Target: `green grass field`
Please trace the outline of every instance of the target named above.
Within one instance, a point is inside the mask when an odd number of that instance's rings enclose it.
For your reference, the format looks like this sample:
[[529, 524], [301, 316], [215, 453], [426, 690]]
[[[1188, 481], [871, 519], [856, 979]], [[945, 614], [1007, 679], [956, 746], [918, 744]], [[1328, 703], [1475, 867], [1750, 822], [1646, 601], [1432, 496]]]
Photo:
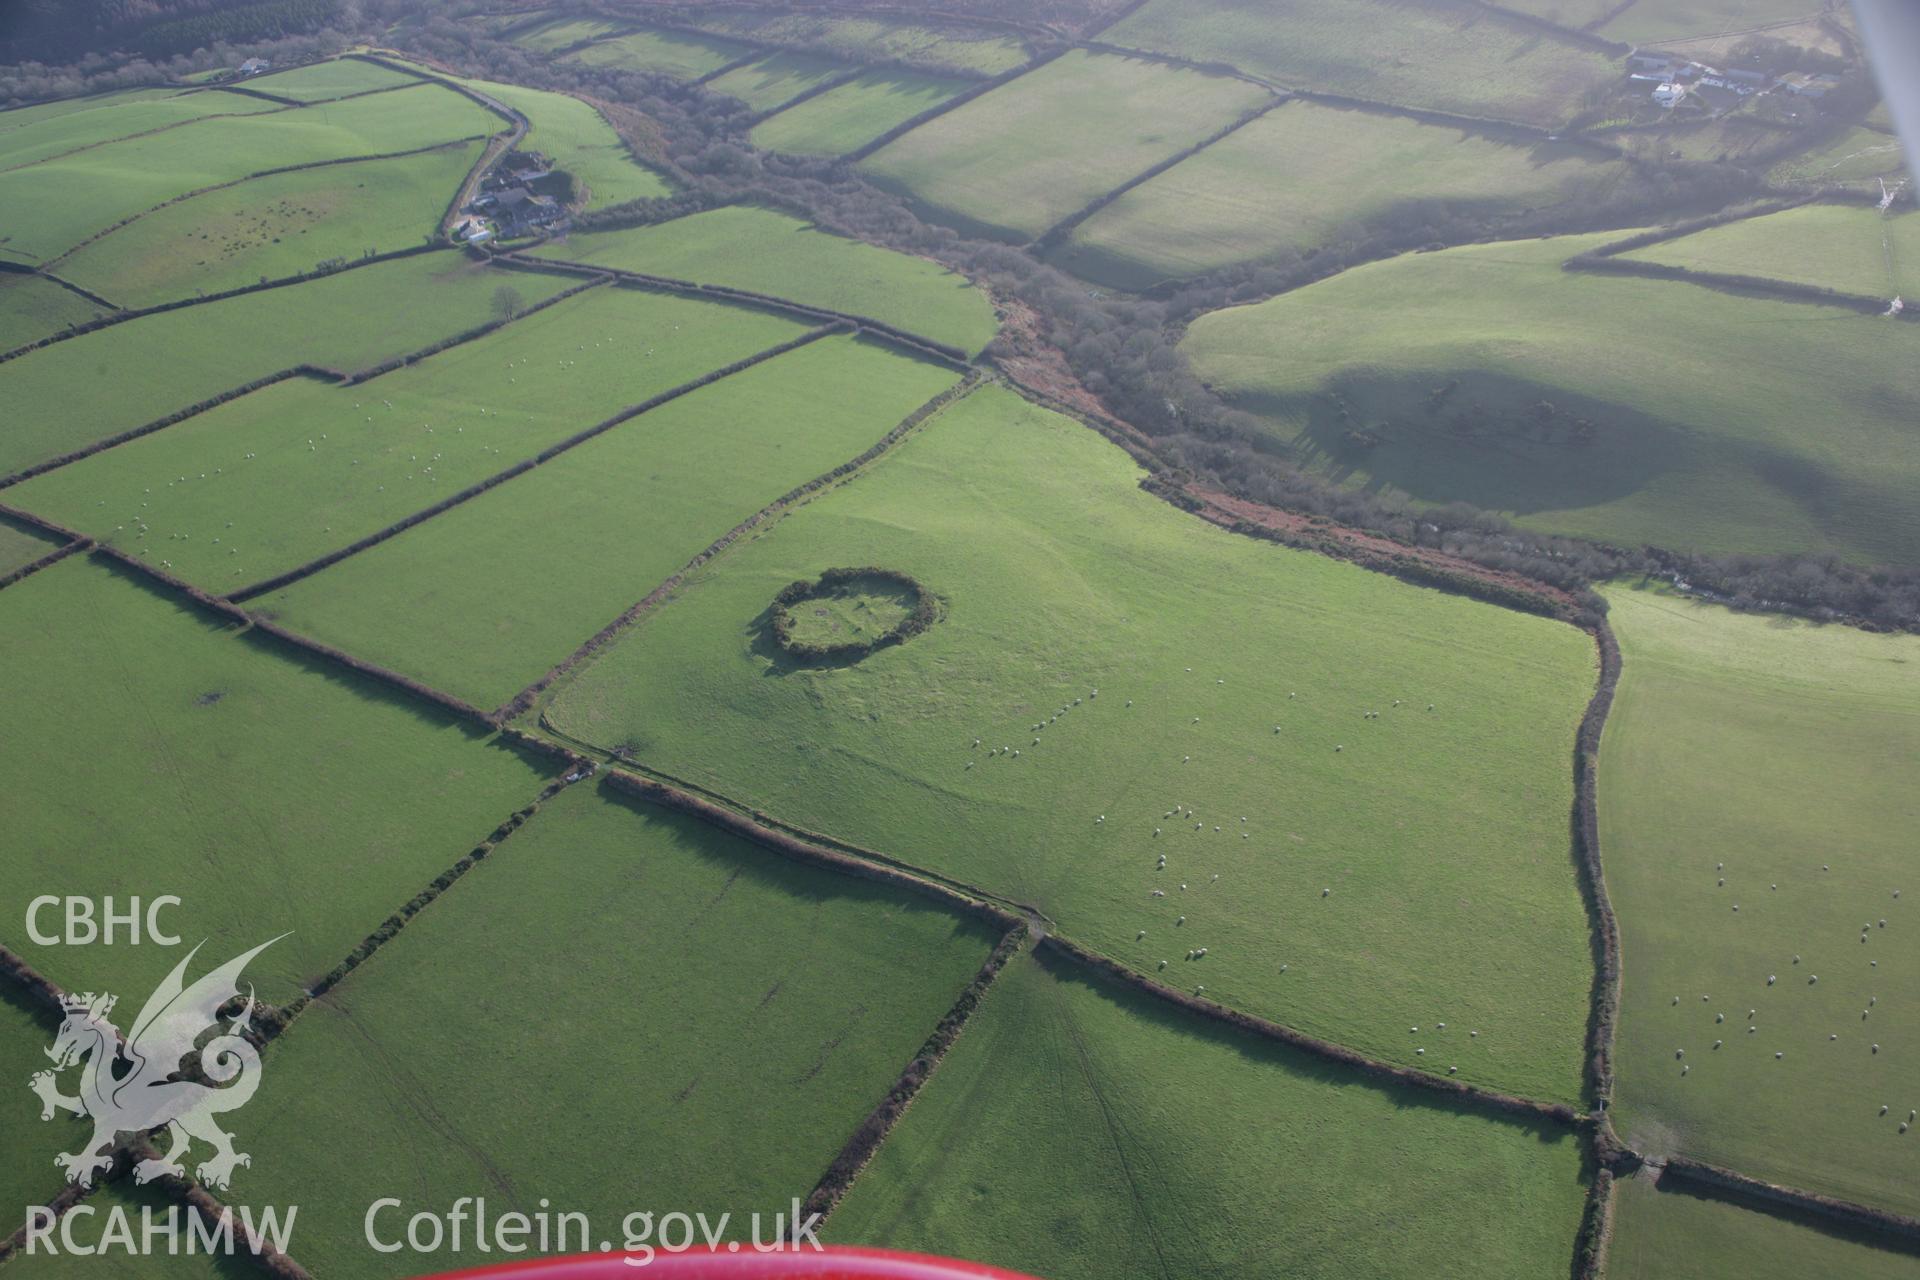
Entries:
[[1563, 272], [1561, 262], [1617, 236], [1488, 244], [1370, 263], [1258, 305], [1215, 312], [1195, 321], [1183, 346], [1201, 377], [1265, 420], [1307, 467], [1342, 481], [1434, 503], [1465, 500], [1538, 530], [1715, 552], [1832, 552], [1857, 560], [1920, 561], [1920, 517], [1909, 498], [1920, 471], [1920, 449], [1910, 428], [1920, 404], [1920, 373], [1907, 327], [1835, 308], [1736, 296], [1691, 284]]
[[515, 31], [508, 37], [510, 42], [537, 53], [551, 53], [612, 34], [623, 29], [624, 24], [610, 19], [568, 16], [554, 18]]
[[291, 627], [489, 708], [506, 702], [742, 520], [789, 491], [862, 453], [914, 409], [958, 379], [950, 370], [901, 358], [879, 347], [837, 337], [816, 342], [655, 409], [464, 505], [256, 603]]
[[1643, 46], [1752, 30], [1770, 24], [1817, 16], [1822, 7], [1817, 0], [1636, 0], [1617, 15], [1599, 27], [1597, 33], [1611, 39]]
[[732, 206], [637, 229], [574, 234], [536, 249], [536, 256], [747, 290], [876, 319], [974, 353], [991, 341], [998, 327], [990, 299], [962, 276], [928, 260], [884, 250], [820, 230], [784, 214], [755, 206]]
[[[1572, 1135], [1528, 1129], [1457, 1111], [1410, 1090], [1364, 1086], [1340, 1069], [1206, 1022], [1060, 961], [1021, 957], [1003, 972], [957, 1045], [827, 1225], [827, 1240], [961, 1256], [1063, 1280], [1145, 1274], [1316, 1277], [1428, 1277], [1470, 1257], [1472, 1276], [1544, 1277], [1564, 1274], [1581, 1214], [1584, 1172]], [[1465, 1189], [1489, 1212], [1461, 1212]]]
[[690, 81], [712, 73], [755, 52], [753, 45], [673, 31], [642, 29], [591, 44], [571, 54], [571, 59], [589, 66], [642, 72]]
[[1886, 178], [1891, 182], [1904, 173], [1905, 159], [1899, 140], [1887, 133], [1856, 125], [1826, 144], [1783, 160], [1768, 173], [1769, 180], [1779, 184], [1798, 185], [1840, 184], [1873, 194], [1879, 191], [1877, 179]]
[[1432, 0], [1416, 6], [1389, 0], [1347, 0], [1332, 6], [1305, 0], [1153, 0], [1101, 34], [1103, 41], [1210, 62], [1224, 62], [1287, 86], [1406, 106], [1547, 126], [1558, 125], [1576, 113], [1583, 93], [1619, 78], [1622, 66], [1595, 49], [1546, 35], [1538, 28], [1465, 0]]
[[618, 1243], [622, 1216], [639, 1208], [736, 1215], [732, 1237], [750, 1239], [747, 1215], [762, 1212], [761, 1240], [773, 1238], [772, 1215], [805, 1194], [972, 977], [995, 940], [985, 927], [879, 886], [794, 863], [687, 819], [623, 801], [587, 782], [559, 796], [273, 1046], [248, 1136], [264, 1154], [235, 1184], [251, 1203], [300, 1203], [299, 1257], [329, 1277], [398, 1276], [474, 1260], [373, 1255], [362, 1236], [370, 1186], [423, 1207], [473, 1193], [532, 1209], [535, 1195], [593, 1216], [597, 1230]]
[[483, 142], [454, 143], [425, 154], [300, 170], [253, 180], [168, 205], [84, 246], [60, 265], [59, 274], [126, 307], [148, 306], [202, 292], [211, 293], [310, 271], [321, 261], [336, 258], [357, 259], [369, 249], [384, 252], [415, 246], [437, 235], [442, 213], [482, 154]]
[[51, 335], [71, 325], [86, 323], [104, 314], [106, 309], [63, 287], [41, 277], [12, 271], [0, 271], [0, 352], [8, 351]]
[[60, 540], [31, 526], [23, 524], [17, 525], [8, 519], [0, 519], [0, 575], [12, 572], [41, 558], [60, 547]]
[[351, 58], [342, 58], [249, 79], [244, 82], [246, 87], [277, 96], [307, 103], [327, 101], [351, 95], [396, 88], [417, 83], [416, 77], [380, 64]]
[[575, 200], [591, 210], [639, 199], [666, 196], [673, 189], [661, 175], [637, 162], [612, 125], [590, 104], [565, 94], [485, 81], [461, 81], [524, 114], [533, 126], [520, 145], [523, 150], [538, 150], [548, 155], [556, 167], [573, 175], [576, 185]]
[[1818, 1221], [1787, 1218], [1736, 1203], [1703, 1197], [1675, 1178], [1661, 1187], [1640, 1176], [1617, 1181], [1614, 1227], [1605, 1273], [1614, 1280], [1746, 1280], [1759, 1276], [1844, 1276], [1867, 1280], [1910, 1280], [1920, 1272], [1920, 1259], [1860, 1238], [1852, 1238]]
[[[72, 557], [0, 593], [0, 632], [8, 657], [0, 681], [14, 742], [33, 745], [0, 758], [0, 790], [8, 802], [10, 858], [0, 861], [0, 896], [18, 904], [49, 890], [45, 868], [60, 867], [58, 893], [90, 896], [175, 894], [184, 901], [167, 919], [189, 945], [205, 939], [208, 968], [290, 929], [247, 969], [263, 1000], [281, 1004], [341, 960], [387, 917], [537, 793], [552, 766], [484, 742], [474, 730], [331, 665], [303, 660], [292, 649], [233, 634], [232, 628], [90, 557]], [[128, 1019], [183, 953], [151, 945], [42, 946], [32, 941], [15, 913], [0, 940], [64, 989], [117, 991]]]
[[954, 23], [920, 22], [898, 17], [851, 17], [839, 12], [826, 17], [781, 10], [733, 12], [715, 9], [692, 15], [708, 31], [745, 40], [823, 52], [848, 61], [900, 64], [936, 71], [997, 75], [1017, 68], [1029, 60], [1029, 51], [1019, 39], [988, 29]]
[[272, 577], [379, 530], [636, 403], [804, 332], [790, 320], [630, 289], [600, 288], [586, 292], [495, 333], [358, 386], [345, 387], [306, 378], [281, 382], [159, 432], [25, 482], [8, 492], [9, 503], [95, 535], [218, 594]]
[[[1576, 1096], [1590, 975], [1586, 926], [1567, 843], [1572, 732], [1594, 682], [1593, 646], [1579, 631], [1227, 534], [1141, 493], [1132, 461], [1080, 426], [991, 388], [955, 404], [865, 474], [721, 556], [560, 691], [544, 714], [554, 728], [801, 825], [1040, 906], [1071, 936], [1165, 980], [1389, 1059], [1540, 1096]], [[867, 565], [906, 572], [942, 597], [946, 616], [927, 633], [850, 665], [798, 664], [773, 645], [764, 613], [780, 587], [828, 567]]]
[[1890, 299], [1895, 294], [1920, 292], [1920, 214], [1909, 213], [1888, 218], [1867, 207], [1819, 204], [1725, 224], [1623, 255], [1627, 258], [1684, 267], [1691, 270], [1758, 276]]
[[1626, 667], [1605, 735], [1599, 777], [1602, 845], [1623, 942], [1624, 995], [1617, 1049], [1616, 1127], [1643, 1153], [1685, 1153], [1766, 1179], [1913, 1213], [1920, 1204], [1913, 1168], [1915, 1136], [1896, 1129], [1920, 1103], [1914, 977], [1920, 962], [1908, 872], [1920, 803], [1907, 775], [1920, 749], [1920, 693], [1909, 669], [1920, 662], [1920, 640], [1734, 613], [1651, 589], [1608, 589]]
[[239, 118], [202, 120], [150, 136], [128, 139], [0, 174], [0, 202], [23, 212], [7, 229], [0, 246], [28, 260], [52, 259], [119, 221], [187, 193], [273, 169], [353, 157], [395, 153], [498, 131], [504, 123], [475, 103], [441, 86], [424, 85], [376, 96]]
[[0, 1077], [13, 1086], [0, 1097], [0, 1120], [9, 1136], [6, 1152], [0, 1154], [0, 1195], [11, 1208], [16, 1230], [24, 1221], [24, 1206], [49, 1203], [64, 1184], [62, 1174], [51, 1162], [56, 1150], [75, 1150], [90, 1130], [64, 1112], [51, 1121], [40, 1121], [41, 1102], [25, 1085], [31, 1075], [52, 1066], [42, 1051], [54, 1041], [58, 1020], [35, 1004], [19, 989], [10, 984], [0, 988]]
[[325, 279], [135, 319], [0, 363], [0, 394], [12, 408], [8, 430], [0, 435], [0, 474], [7, 474], [149, 422], [301, 362], [347, 371], [365, 368], [490, 321], [493, 295], [508, 283], [531, 305], [578, 281], [526, 273], [501, 274], [446, 251], [353, 269]]
[[1292, 250], [1304, 253], [1390, 222], [1418, 225], [1421, 211], [1482, 218], [1599, 201], [1623, 178], [1625, 166], [1585, 148], [1557, 144], [1517, 145], [1485, 135], [1376, 112], [1298, 101], [1279, 108], [1123, 196], [1080, 226], [1053, 259], [1057, 265], [1096, 282], [1122, 288], [1138, 288]]
[[57, 102], [0, 113], [0, 169], [11, 169], [132, 135], [210, 117], [244, 116], [281, 111], [279, 104], [243, 95], [213, 91], [186, 93], [170, 89], [144, 89]]
[[1185, 70], [1154, 61], [1075, 50], [940, 117], [884, 147], [861, 164], [864, 171], [887, 188], [904, 192], [968, 232], [1018, 240], [1031, 239], [1109, 190], [1224, 127], [1265, 100], [1265, 91], [1244, 81]]
[[1573, 29], [1583, 29], [1619, 8], [1622, 0], [1505, 0], [1503, 7], [1525, 13]]
[[723, 74], [706, 83], [710, 90], [738, 98], [756, 112], [770, 112], [824, 81], [853, 69], [848, 63], [815, 54], [781, 50]]
[[877, 69], [790, 108], [756, 126], [751, 133], [752, 144], [767, 150], [794, 154], [841, 155], [859, 148], [892, 128], [953, 97], [975, 83], [958, 77]]

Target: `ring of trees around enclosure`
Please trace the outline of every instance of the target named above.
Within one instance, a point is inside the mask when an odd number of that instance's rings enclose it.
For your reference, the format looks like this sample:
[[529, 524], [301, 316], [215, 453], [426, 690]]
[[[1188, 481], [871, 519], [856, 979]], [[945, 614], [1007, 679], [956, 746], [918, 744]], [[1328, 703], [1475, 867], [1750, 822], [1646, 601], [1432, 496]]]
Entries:
[[[928, 630], [940, 617], [938, 597], [916, 579], [902, 572], [877, 566], [826, 568], [815, 581], [795, 580], [776, 594], [769, 611], [772, 635], [782, 651], [808, 662], [855, 662], [884, 647], [901, 643]], [[816, 628], [812, 617], [797, 610], [809, 602], [835, 600], [852, 602], [849, 609], [863, 613], [873, 612], [867, 596], [899, 602], [905, 614], [894, 624], [870, 630], [858, 629], [847, 639], [837, 639], [832, 623]], [[828, 616], [824, 608], [813, 611], [820, 617]], [[875, 616], [876, 625], [885, 618]]]

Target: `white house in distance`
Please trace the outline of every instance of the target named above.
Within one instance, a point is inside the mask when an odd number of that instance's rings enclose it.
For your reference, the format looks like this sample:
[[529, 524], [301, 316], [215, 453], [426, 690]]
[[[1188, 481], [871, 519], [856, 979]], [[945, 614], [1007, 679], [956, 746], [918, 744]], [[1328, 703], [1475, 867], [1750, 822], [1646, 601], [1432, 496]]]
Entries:
[[1687, 95], [1689, 90], [1686, 85], [1670, 81], [1655, 87], [1652, 93], [1653, 102], [1664, 108], [1671, 109], [1677, 106]]
[[239, 65], [238, 71], [241, 76], [251, 76], [261, 74], [271, 69], [272, 64], [269, 59], [251, 58]]

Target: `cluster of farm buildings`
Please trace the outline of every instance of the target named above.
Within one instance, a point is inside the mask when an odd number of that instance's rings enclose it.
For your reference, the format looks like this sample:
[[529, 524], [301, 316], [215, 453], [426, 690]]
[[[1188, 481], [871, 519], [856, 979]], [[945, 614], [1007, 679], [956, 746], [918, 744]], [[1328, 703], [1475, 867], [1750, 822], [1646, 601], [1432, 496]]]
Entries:
[[1830, 73], [1812, 74], [1801, 72], [1779, 75], [1753, 70], [1724, 70], [1678, 56], [1652, 52], [1631, 54], [1629, 80], [1653, 84], [1651, 95], [1655, 103], [1670, 110], [1691, 97], [1714, 110], [1727, 108], [1754, 94], [1778, 89], [1816, 101], [1838, 86], [1841, 78]]
[[493, 238], [509, 239], [543, 229], [561, 229], [567, 218], [567, 207], [554, 193], [568, 187], [568, 178], [553, 171], [550, 159], [540, 152], [508, 152], [483, 179], [478, 193], [462, 212], [466, 215], [454, 228], [454, 239], [464, 243], [480, 243]]

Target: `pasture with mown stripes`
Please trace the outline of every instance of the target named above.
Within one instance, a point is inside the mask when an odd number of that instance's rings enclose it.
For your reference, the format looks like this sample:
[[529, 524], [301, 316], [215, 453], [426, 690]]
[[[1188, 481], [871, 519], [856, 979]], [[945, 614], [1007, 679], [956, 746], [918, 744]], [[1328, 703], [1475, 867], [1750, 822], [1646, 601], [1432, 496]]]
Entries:
[[[8, 503], [77, 529], [218, 594], [275, 577], [445, 500], [632, 406], [804, 333], [806, 327], [785, 318], [629, 288], [602, 286], [567, 299], [505, 328], [365, 383], [349, 386], [304, 376], [263, 388], [162, 430], [29, 480], [7, 492]], [[502, 272], [504, 289], [523, 277]]]
[[1600, 829], [1627, 973], [1618, 1039], [1614, 1125], [1629, 1144], [1650, 1155], [1686, 1155], [1767, 1179], [1913, 1215], [1919, 1209], [1913, 1134], [1899, 1130], [1920, 1103], [1915, 976], [1920, 973], [1920, 889], [1913, 888], [1912, 836], [1920, 817], [1911, 771], [1920, 754], [1920, 639], [1740, 614], [1648, 586], [1617, 585], [1606, 592], [1625, 667], [1599, 759]]
[[[1139, 490], [1139, 469], [1114, 446], [1000, 388], [984, 388], [948, 407], [862, 474], [713, 560], [554, 694], [544, 725], [792, 823], [1039, 908], [1069, 936], [1163, 981], [1401, 1064], [1533, 1096], [1578, 1099], [1590, 972], [1585, 918], [1567, 844], [1573, 728], [1595, 686], [1594, 646], [1574, 627], [1462, 599], [1217, 530]], [[767, 612], [782, 587], [839, 566], [905, 573], [939, 598], [940, 618], [922, 634], [853, 662], [808, 660], [781, 651]]]
[[[363, 1243], [363, 1221], [375, 1194], [422, 1202], [376, 1223], [383, 1237], [416, 1208], [481, 1194], [497, 1205], [504, 1187], [592, 1217], [597, 1230], [619, 1242], [622, 1218], [642, 1204], [735, 1218], [728, 1238], [750, 1239], [750, 1214], [762, 1214], [761, 1240], [773, 1238], [772, 1215], [805, 1194], [870, 1107], [884, 1094], [986, 959], [998, 931], [898, 890], [796, 863], [685, 817], [638, 804], [587, 780], [559, 794], [330, 996], [313, 1004], [271, 1048], [251, 1133], [275, 1157], [237, 1175], [235, 1190], [253, 1202], [301, 1204], [302, 1256], [319, 1273], [356, 1280], [417, 1273], [419, 1257], [374, 1255]], [[443, 1141], [441, 1116], [460, 1115], [461, 1142]], [[571, 1080], [564, 1090], [543, 1087], [557, 1070]]]

